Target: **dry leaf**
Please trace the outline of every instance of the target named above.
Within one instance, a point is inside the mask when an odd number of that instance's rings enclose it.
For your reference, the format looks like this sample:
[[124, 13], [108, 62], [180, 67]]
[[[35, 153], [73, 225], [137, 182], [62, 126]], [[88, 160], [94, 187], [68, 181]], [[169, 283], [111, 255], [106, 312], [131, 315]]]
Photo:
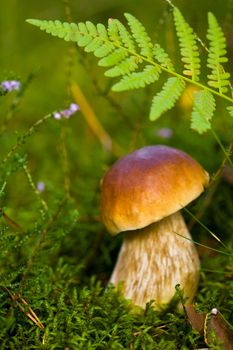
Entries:
[[198, 313], [192, 305], [186, 305], [185, 308], [187, 315], [189, 321], [192, 327], [204, 336], [205, 343], [209, 346], [213, 346], [219, 344], [223, 350], [233, 350], [233, 329], [231, 325], [226, 321], [222, 315], [216, 308], [212, 309], [209, 313], [205, 314], [206, 313]]

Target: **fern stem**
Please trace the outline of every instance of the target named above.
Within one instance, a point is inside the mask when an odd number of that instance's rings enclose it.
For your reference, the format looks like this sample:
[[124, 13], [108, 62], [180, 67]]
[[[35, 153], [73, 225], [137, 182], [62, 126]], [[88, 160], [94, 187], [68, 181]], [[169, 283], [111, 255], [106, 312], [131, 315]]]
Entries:
[[[226, 100], [232, 104], [233, 102], [233, 98], [230, 97], [217, 91], [212, 89], [209, 87], [191, 79], [180, 74], [165, 67], [154, 61], [131, 50], [116, 43], [113, 43], [115, 47], [117, 47], [125, 50], [130, 54], [138, 58], [140, 62], [142, 60], [145, 62], [150, 63], [150, 64], [158, 67], [163, 71], [167, 72], [169, 74], [179, 78], [189, 83], [197, 86], [201, 89], [203, 89], [207, 90], [213, 94]], [[102, 40], [108, 42], [110, 41], [106, 39], [105, 39]]]
[[231, 166], [232, 167], [233, 167], [233, 163], [230, 157], [230, 155], [225, 149], [221, 141], [218, 136], [212, 128], [211, 127], [211, 131], [215, 139], [219, 145], [224, 154], [228, 161]]
[[[159, 66], [161, 69], [162, 70], [185, 81], [189, 83], [197, 86], [203, 89], [207, 90], [213, 94], [226, 100], [231, 103], [233, 103], [233, 98], [231, 98], [217, 91], [212, 89], [207, 86], [195, 81], [180, 74], [176, 72], [170, 70], [157, 63], [137, 54], [137, 56], [144, 60], [145, 61], [153, 65]], [[132, 51], [131, 53], [133, 54]]]

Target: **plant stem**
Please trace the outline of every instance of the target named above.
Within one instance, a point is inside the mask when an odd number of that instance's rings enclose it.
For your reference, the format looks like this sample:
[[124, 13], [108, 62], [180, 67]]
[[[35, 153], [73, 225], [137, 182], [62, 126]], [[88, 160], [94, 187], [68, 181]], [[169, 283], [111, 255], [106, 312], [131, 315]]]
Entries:
[[230, 160], [230, 155], [225, 149], [221, 141], [215, 131], [211, 128], [211, 131], [213, 135], [220, 147], [224, 154], [231, 166], [232, 167], [233, 167], [233, 163], [231, 159]]

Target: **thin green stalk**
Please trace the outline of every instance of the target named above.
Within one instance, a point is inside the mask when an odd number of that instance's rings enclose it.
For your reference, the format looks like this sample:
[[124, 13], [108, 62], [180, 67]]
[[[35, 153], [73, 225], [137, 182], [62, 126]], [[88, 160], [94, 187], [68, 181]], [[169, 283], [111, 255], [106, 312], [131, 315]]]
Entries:
[[48, 206], [47, 204], [42, 198], [39, 191], [37, 189], [34, 183], [31, 175], [27, 166], [25, 165], [23, 165], [23, 168], [27, 178], [30, 186], [35, 194], [39, 200], [41, 204], [41, 205], [45, 212], [49, 211], [48, 210]]
[[5, 189], [7, 182], [5, 181], [2, 186], [0, 190], [0, 199]]
[[230, 155], [225, 149], [221, 141], [218, 136], [212, 128], [211, 127], [211, 131], [215, 139], [219, 145], [224, 154], [231, 166], [232, 167], [233, 167], [233, 163], [230, 157]]
[[215, 234], [206, 226], [193, 214], [186, 208], [183, 208], [194, 220], [200, 224], [200, 226], [201, 226], [216, 239], [225, 249], [228, 249], [226, 245], [220, 240], [216, 234]]
[[2, 161], [3, 166], [4, 165], [12, 155], [19, 147], [25, 143], [25, 140], [35, 132], [37, 127], [42, 124], [54, 115], [52, 114], [48, 114], [34, 123], [29, 129], [29, 130], [22, 135], [23, 136], [18, 137], [17, 143], [13, 146]]
[[214, 270], [203, 268], [199, 269], [204, 272], [217, 273], [222, 274], [220, 275], [224, 274], [227, 274], [227, 272], [223, 270]]
[[229, 253], [216, 249], [213, 248], [206, 245], [200, 243], [191, 239], [180, 234], [174, 231], [173, 231], [174, 233], [183, 238], [190, 241], [191, 242], [202, 247], [206, 248], [206, 249], [214, 251], [224, 255], [231, 256], [233, 256], [233, 253]]

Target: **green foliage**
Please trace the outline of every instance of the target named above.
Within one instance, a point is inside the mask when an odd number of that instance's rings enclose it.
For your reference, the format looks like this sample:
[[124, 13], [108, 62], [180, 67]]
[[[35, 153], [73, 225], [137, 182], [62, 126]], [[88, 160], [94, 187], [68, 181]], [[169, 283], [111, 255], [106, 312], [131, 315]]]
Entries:
[[199, 91], [194, 93], [194, 105], [191, 117], [191, 127], [195, 130], [196, 130], [201, 134], [205, 132], [210, 129], [211, 129], [211, 120], [213, 116], [215, 108], [215, 101], [213, 95], [207, 90], [201, 90]]
[[140, 49], [140, 54], [145, 57], [148, 58], [152, 58], [152, 50], [153, 46], [151, 42], [151, 40], [146, 31], [146, 30], [139, 20], [135, 18], [135, 17], [128, 13], [126, 13], [125, 16], [131, 29], [132, 34], [138, 45]]
[[174, 12], [174, 20], [177, 34], [179, 39], [181, 56], [182, 56], [182, 61], [184, 62], [184, 66], [185, 70], [183, 71], [184, 75], [190, 76], [193, 81], [198, 81], [200, 72], [200, 60], [197, 43], [197, 38], [189, 24], [187, 23], [178, 8], [175, 8], [173, 14]]
[[231, 83], [229, 82], [230, 74], [224, 71], [222, 64], [228, 61], [226, 54], [226, 40], [223, 33], [221, 28], [218, 23], [215, 17], [212, 13], [208, 13], [208, 26], [209, 24], [207, 38], [209, 39], [210, 45], [208, 54], [207, 65], [211, 70], [211, 74], [207, 76], [209, 77], [208, 85], [215, 88], [219, 90], [220, 94], [228, 92], [227, 86]]
[[[185, 80], [197, 85], [203, 89], [209, 91], [209, 94], [204, 93], [203, 104], [206, 97], [214, 94], [233, 102], [231, 98], [224, 95], [228, 89], [230, 74], [224, 71], [222, 64], [227, 61], [226, 55], [226, 47], [224, 35], [213, 14], [209, 12], [208, 17], [209, 28], [207, 36], [210, 42], [210, 48], [208, 53], [207, 66], [211, 69], [211, 73], [208, 77], [208, 85], [212, 87], [210, 88], [199, 82], [201, 70], [200, 56], [198, 46], [198, 38], [191, 27], [186, 21], [178, 8], [174, 7], [173, 13], [176, 33], [179, 40], [181, 59], [184, 64], [183, 75], [177, 73], [169, 56], [161, 46], [157, 43], [153, 44], [145, 28], [140, 21], [131, 14], [127, 13], [125, 15], [130, 31], [117, 19], [110, 19], [106, 28], [103, 24], [95, 25], [89, 21], [82, 23], [75, 24], [61, 23], [58, 21], [50, 21], [28, 20], [28, 22], [53, 35], [63, 38], [68, 41], [74, 41], [87, 52], [93, 52], [97, 57], [101, 58], [98, 64], [104, 67], [112, 67], [105, 72], [105, 75], [112, 78], [122, 76], [121, 80], [112, 86], [113, 91], [120, 91], [141, 88], [158, 80], [162, 72], [165, 71], [169, 74], [175, 76], [174, 79], [169, 79], [160, 92], [155, 95], [152, 102], [149, 115], [151, 120], [156, 120], [166, 111], [172, 108], [181, 95]], [[211, 103], [212, 110], [210, 114], [208, 110], [205, 116], [200, 117], [204, 111], [198, 112], [196, 103], [192, 114], [191, 126], [201, 134], [211, 127], [211, 119], [215, 110], [215, 103]], [[206, 126], [202, 125], [205, 118]]]
[[185, 83], [180, 78], [172, 77], [173, 78], [169, 78], [162, 88], [161, 92], [158, 93], [153, 99], [151, 108], [150, 113], [150, 120], [154, 121], [155, 120], [159, 118], [164, 112], [170, 109], [174, 106], [176, 102], [179, 98], [183, 91], [185, 87]]
[[130, 89], [143, 88], [147, 84], [153, 83], [155, 81], [159, 79], [160, 74], [161, 70], [158, 67], [150, 65], [147, 65], [142, 72], [135, 72], [128, 76], [123, 77], [121, 81], [116, 84], [112, 87], [113, 91], [122, 91], [126, 89], [128, 90]]
[[172, 62], [169, 56], [161, 46], [157, 43], [154, 46], [153, 50], [154, 52], [154, 58], [164, 67], [171, 71], [173, 71], [175, 70]]
[[228, 106], [227, 109], [231, 117], [232, 116], [233, 118], [233, 107], [232, 106]]

